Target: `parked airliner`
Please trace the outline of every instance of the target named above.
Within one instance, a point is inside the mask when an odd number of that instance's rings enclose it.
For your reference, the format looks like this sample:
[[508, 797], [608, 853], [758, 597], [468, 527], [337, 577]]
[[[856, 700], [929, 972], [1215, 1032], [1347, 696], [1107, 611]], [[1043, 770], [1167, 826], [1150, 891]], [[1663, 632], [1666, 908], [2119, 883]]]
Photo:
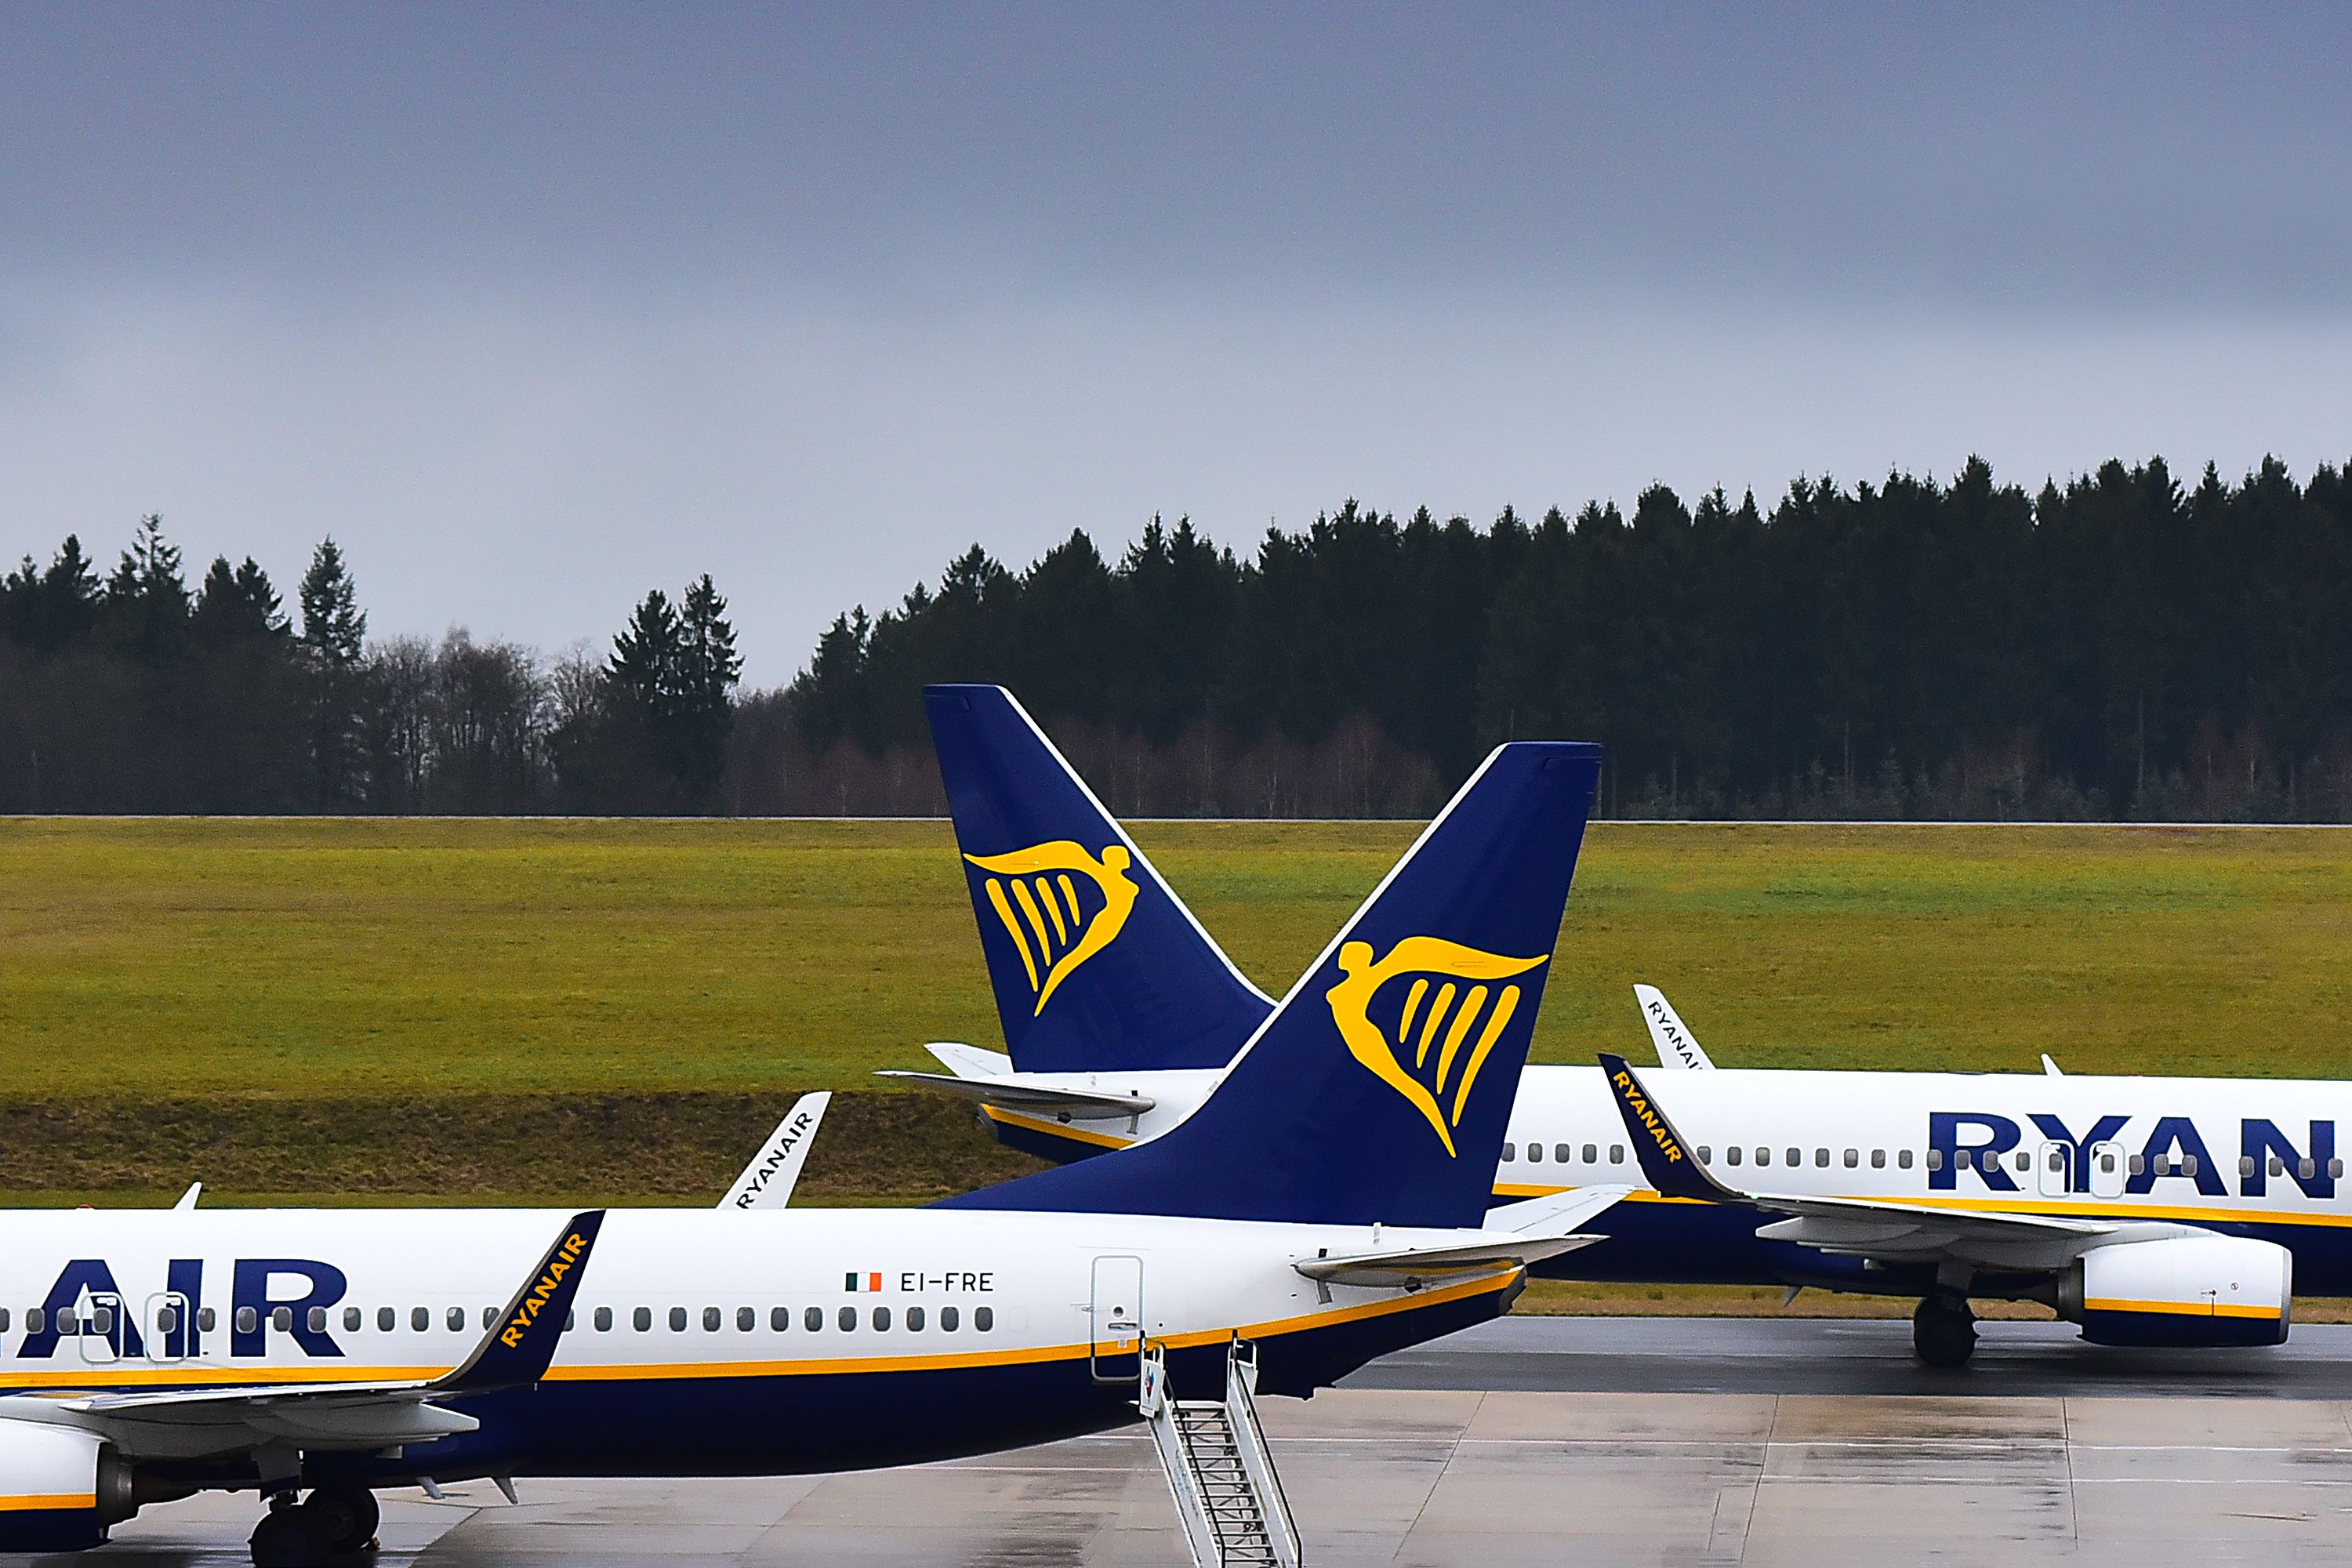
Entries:
[[[15, 1211], [0, 1222], [0, 1552], [90, 1547], [142, 1506], [207, 1489], [256, 1489], [270, 1505], [251, 1540], [257, 1564], [306, 1564], [365, 1543], [376, 1522], [372, 1489], [481, 1477], [769, 1474], [900, 1464], [1028, 1444], [1135, 1421], [1144, 1352], [1179, 1384], [1223, 1375], [1230, 1344], [1253, 1342], [1260, 1389], [1302, 1395], [1381, 1354], [1505, 1311], [1529, 1262], [1589, 1240], [1570, 1232], [1615, 1196], [1547, 1198], [1489, 1215], [1491, 1179], [1557, 938], [1599, 763], [1594, 746], [1521, 742], [1498, 749], [1248, 1038], [1185, 1124], [1144, 1145], [912, 1211], [771, 1208], [762, 1195], [788, 1184], [817, 1107], [797, 1107], [722, 1207], [708, 1210]], [[1441, 1057], [1412, 1050], [1411, 1014], [1433, 984], [1479, 992], [1475, 1032], [1453, 1031]]]
[[[1636, 994], [1665, 1072], [1653, 1085], [1669, 1095], [1693, 1167], [1753, 1199], [1647, 1184], [1611, 1216], [1609, 1239], [1538, 1266], [1551, 1277], [1660, 1283], [1774, 1284], [1916, 1297], [1915, 1350], [1932, 1365], [1965, 1363], [1976, 1342], [1971, 1299], [2028, 1299], [2046, 1302], [2098, 1343], [2268, 1345], [2286, 1337], [2295, 1282], [2310, 1294], [2352, 1293], [2352, 1213], [2336, 1129], [2352, 1115], [2352, 1086], [2341, 1082], [2077, 1076], [2007, 1074], [1717, 1069], [1662, 995], [1645, 985]], [[1000, 1139], [1053, 1159], [1076, 1160], [1181, 1127], [1271, 1003], [1240, 973], [1009, 692], [959, 685], [926, 692], [935, 741], [1010, 1055], [947, 1043], [929, 1047], [949, 1071], [898, 1075], [977, 1100]], [[1508, 1202], [1641, 1179], [1641, 1147], [1620, 1121], [1620, 1096], [1598, 1067], [1533, 1066], [1523, 1075], [1493, 1194]], [[1019, 867], [1055, 859], [1083, 866], [1090, 924], [1040, 928], [1018, 896]], [[1452, 1039], [1454, 991], [1440, 985], [1424, 1000], [1419, 1039]]]

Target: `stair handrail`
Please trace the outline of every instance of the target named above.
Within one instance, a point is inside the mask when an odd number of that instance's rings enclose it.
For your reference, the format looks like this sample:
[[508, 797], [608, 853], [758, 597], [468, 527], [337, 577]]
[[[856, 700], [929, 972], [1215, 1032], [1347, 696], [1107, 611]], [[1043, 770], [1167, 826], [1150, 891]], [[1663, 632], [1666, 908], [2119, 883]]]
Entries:
[[1175, 1400], [1169, 1395], [1164, 1346], [1147, 1340], [1141, 1348], [1137, 1405], [1149, 1425], [1192, 1562], [1199, 1568], [1221, 1568], [1223, 1554], [1178, 1422]]
[[1264, 1528], [1280, 1568], [1301, 1568], [1303, 1550], [1289, 1506], [1255, 1408], [1254, 1395], [1257, 1379], [1256, 1346], [1235, 1338], [1229, 1346], [1226, 1409], [1243, 1468], [1258, 1498]]

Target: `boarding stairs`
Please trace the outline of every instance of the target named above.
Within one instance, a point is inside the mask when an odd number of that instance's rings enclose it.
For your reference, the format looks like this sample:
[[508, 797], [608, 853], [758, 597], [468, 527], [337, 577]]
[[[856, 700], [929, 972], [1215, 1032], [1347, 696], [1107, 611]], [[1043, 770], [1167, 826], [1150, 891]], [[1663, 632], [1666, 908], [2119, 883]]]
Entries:
[[1297, 1568], [1302, 1562], [1300, 1543], [1253, 1404], [1256, 1374], [1255, 1353], [1235, 1342], [1228, 1350], [1224, 1399], [1183, 1402], [1171, 1397], [1163, 1350], [1152, 1345], [1143, 1354], [1138, 1405], [1150, 1425], [1194, 1568]]

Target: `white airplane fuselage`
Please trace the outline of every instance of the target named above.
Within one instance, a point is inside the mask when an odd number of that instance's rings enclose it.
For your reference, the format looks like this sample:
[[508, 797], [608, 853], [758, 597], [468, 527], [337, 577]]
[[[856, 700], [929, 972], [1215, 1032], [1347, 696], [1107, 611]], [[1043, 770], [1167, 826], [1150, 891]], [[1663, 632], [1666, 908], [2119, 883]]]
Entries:
[[[2352, 1082], [2305, 1080], [1715, 1068], [1644, 1073], [1675, 1123], [1714, 1175], [1735, 1186], [1785, 1194], [1885, 1200], [1975, 1211], [2168, 1221], [2274, 1242], [2294, 1253], [2296, 1287], [2307, 1294], [2352, 1294], [2352, 1200], [2336, 1130], [2352, 1123]], [[1754, 1213], [1636, 1192], [1601, 1224], [1610, 1239], [1535, 1266], [1546, 1277], [1656, 1282], [1806, 1285], [1906, 1292], [1916, 1282], [1789, 1242], [1759, 1237]], [[1594, 1184], [1643, 1183], [1599, 1068], [1553, 1065], [1524, 1070], [1495, 1188], [1498, 1201], [1530, 1197]], [[989, 1110], [1000, 1137], [1059, 1159], [1157, 1136], [1186, 1117], [1220, 1077], [1214, 1068], [1184, 1071], [1016, 1075], [1021, 1081], [1146, 1096], [1154, 1109], [1135, 1119], [1069, 1121]]]
[[[352, 1465], [363, 1479], [543, 1473], [675, 1475], [826, 1471], [952, 1457], [1105, 1428], [1133, 1420], [1138, 1337], [1168, 1346], [1173, 1372], [1204, 1378], [1235, 1336], [1258, 1345], [1262, 1388], [1303, 1394], [1391, 1349], [1500, 1313], [1516, 1291], [1515, 1267], [1423, 1290], [1317, 1283], [1293, 1269], [1299, 1259], [1462, 1234], [1139, 1216], [992, 1212], [612, 1210], [551, 1364], [539, 1385], [449, 1400], [480, 1428]], [[566, 1215], [562, 1210], [18, 1211], [0, 1215], [0, 1417], [23, 1412], [26, 1397], [62, 1392], [432, 1379], [463, 1360]], [[186, 1478], [212, 1485], [247, 1462], [224, 1437], [215, 1475], [202, 1434], [160, 1430], [119, 1438], [131, 1451], [152, 1440]]]

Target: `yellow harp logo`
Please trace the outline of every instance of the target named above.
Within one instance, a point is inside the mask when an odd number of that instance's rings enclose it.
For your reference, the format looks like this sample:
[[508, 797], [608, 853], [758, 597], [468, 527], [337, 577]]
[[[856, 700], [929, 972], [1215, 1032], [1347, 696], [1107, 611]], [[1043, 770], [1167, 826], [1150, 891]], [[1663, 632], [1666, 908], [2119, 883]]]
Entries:
[[[1457, 1154], [1452, 1136], [1487, 1056], [1518, 1008], [1523, 989], [1516, 984], [1492, 990], [1489, 984], [1532, 971], [1550, 957], [1508, 958], [1431, 936], [1404, 937], [1376, 963], [1370, 943], [1353, 940], [1341, 945], [1337, 961], [1344, 977], [1327, 993], [1327, 1004], [1352, 1056], [1423, 1113], [1451, 1156]], [[1393, 990], [1382, 996], [1383, 987], [1408, 975], [1413, 976], [1399, 1000]], [[1395, 1008], [1393, 1035], [1375, 1018], [1375, 1009], [1384, 1017]]]
[[1126, 872], [1132, 859], [1126, 847], [1112, 843], [1096, 858], [1076, 843], [1064, 839], [992, 857], [965, 856], [970, 864], [990, 874], [984, 880], [985, 895], [1019, 953], [1037, 1000], [1033, 1016], [1041, 1014], [1061, 983], [1115, 938], [1129, 917], [1139, 890]]

